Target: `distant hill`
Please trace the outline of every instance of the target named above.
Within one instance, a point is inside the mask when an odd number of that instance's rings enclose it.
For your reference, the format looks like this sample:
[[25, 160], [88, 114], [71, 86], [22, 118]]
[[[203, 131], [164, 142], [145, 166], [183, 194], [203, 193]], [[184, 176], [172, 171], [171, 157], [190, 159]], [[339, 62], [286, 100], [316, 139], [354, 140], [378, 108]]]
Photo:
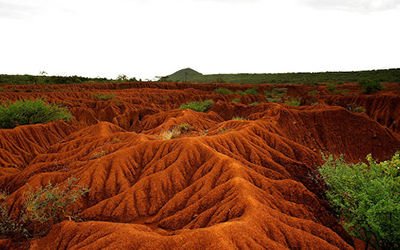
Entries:
[[333, 72], [323, 72], [301, 73], [278, 73], [256, 74], [242, 73], [244, 74], [216, 74], [204, 75], [192, 69], [188, 68], [178, 71], [168, 76], [162, 77], [160, 81], [185, 82], [208, 83], [237, 83], [241, 84], [258, 83], [303, 83], [310, 84], [322, 82], [344, 83], [345, 82], [356, 82], [362, 79], [370, 79], [385, 82], [400, 82], [400, 68], [394, 69], [373, 70], [365, 71]]
[[204, 75], [190, 68], [184, 68], [186, 69], [182, 69], [168, 76], [162, 77], [161, 80], [163, 81], [182, 82], [188, 82], [197, 77], [200, 77]]

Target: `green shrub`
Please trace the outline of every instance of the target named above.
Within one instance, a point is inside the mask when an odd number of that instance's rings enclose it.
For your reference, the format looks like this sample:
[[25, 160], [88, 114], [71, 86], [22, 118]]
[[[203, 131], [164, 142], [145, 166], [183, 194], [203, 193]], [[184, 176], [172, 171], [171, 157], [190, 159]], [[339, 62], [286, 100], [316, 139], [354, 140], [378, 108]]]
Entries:
[[309, 96], [319, 95], [321, 93], [317, 90], [313, 90], [309, 92], [308, 93]]
[[93, 153], [90, 159], [92, 160], [100, 158], [106, 154], [106, 153], [103, 149], [102, 151]]
[[301, 103], [301, 98], [296, 98], [290, 97], [292, 98], [288, 98], [285, 102], [285, 104], [293, 106], [299, 106]]
[[180, 124], [178, 127], [178, 128], [182, 133], [190, 131], [194, 129], [194, 127], [189, 124]]
[[105, 101], [114, 99], [115, 98], [115, 94], [114, 93], [110, 94], [105, 94], [101, 93], [99, 94], [92, 94], [92, 97], [96, 99]]
[[277, 97], [275, 98], [266, 98], [268, 102], [276, 103], [280, 103], [281, 102], [281, 98]]
[[239, 103], [240, 102], [240, 98], [236, 98], [231, 101], [233, 103]]
[[326, 87], [331, 93], [335, 93], [335, 92], [337, 88], [335, 84], [333, 83], [328, 83], [326, 86]]
[[39, 188], [31, 190], [26, 194], [25, 205], [26, 212], [30, 220], [42, 223], [49, 222], [57, 223], [68, 217], [73, 217], [73, 206], [84, 194], [89, 192], [89, 189], [73, 184], [78, 180], [72, 177], [67, 180], [67, 184], [65, 186], [57, 185], [53, 186], [51, 182], [45, 187], [40, 186]]
[[198, 101], [190, 102], [186, 104], [182, 104], [180, 107], [180, 109], [191, 109], [198, 112], [204, 112], [210, 109], [213, 104], [214, 104], [213, 100], [208, 100], [201, 102], [202, 101]]
[[363, 88], [363, 91], [367, 94], [369, 94], [374, 93], [383, 89], [381, 82], [380, 82], [376, 80], [367, 79], [363, 79], [359, 81], [359, 85]]
[[250, 104], [249, 105], [249, 106], [253, 106], [261, 104], [258, 102], [254, 102]]
[[69, 111], [65, 108], [60, 107], [55, 104], [51, 104], [47, 103], [40, 99], [36, 99], [34, 100], [22, 100], [16, 101], [12, 103], [5, 103], [1, 104], [0, 109], [0, 128], [13, 128], [20, 125], [35, 124], [40, 123], [44, 123], [57, 120], [69, 120], [73, 118]]
[[234, 93], [234, 92], [228, 89], [224, 88], [216, 88], [218, 89], [214, 89], [213, 92], [217, 94], [230, 95]]
[[366, 109], [364, 107], [360, 106], [359, 106], [355, 108], [354, 111], [355, 112], [361, 113], [362, 112], [366, 112]]
[[20, 215], [18, 219], [15, 219], [10, 216], [9, 215], [8, 211], [5, 204], [0, 204], [0, 238], [4, 237], [8, 238], [17, 239], [21, 239], [28, 238], [32, 235], [29, 232], [27, 228], [27, 218], [25, 214], [24, 215]]
[[253, 94], [251, 95], [256, 95], [260, 94], [258, 92], [258, 87], [253, 87], [244, 91], [238, 90], [237, 89], [236, 94], [242, 95]]
[[327, 188], [326, 195], [332, 206], [335, 208], [344, 227], [351, 235], [364, 241], [368, 244], [372, 243], [375, 248], [384, 249], [398, 249], [400, 245], [400, 156], [397, 152], [390, 160], [379, 163], [373, 160], [371, 154], [366, 157], [368, 163], [360, 163], [354, 164], [346, 163], [342, 157], [334, 160], [332, 156], [324, 157], [326, 163], [318, 169], [321, 177], [325, 181]]

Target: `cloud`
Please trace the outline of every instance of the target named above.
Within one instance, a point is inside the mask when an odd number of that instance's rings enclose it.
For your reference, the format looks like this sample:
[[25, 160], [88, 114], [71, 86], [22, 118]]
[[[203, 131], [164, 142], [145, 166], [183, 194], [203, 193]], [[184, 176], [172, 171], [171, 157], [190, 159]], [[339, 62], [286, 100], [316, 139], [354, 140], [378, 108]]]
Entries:
[[302, 4], [315, 8], [320, 9], [334, 9], [350, 11], [367, 12], [380, 11], [396, 9], [400, 4], [400, 0], [297, 0]]
[[34, 10], [31, 6], [19, 4], [20, 3], [15, 3], [15, 1], [0, 0], [0, 18], [18, 18], [26, 15], [32, 12]]

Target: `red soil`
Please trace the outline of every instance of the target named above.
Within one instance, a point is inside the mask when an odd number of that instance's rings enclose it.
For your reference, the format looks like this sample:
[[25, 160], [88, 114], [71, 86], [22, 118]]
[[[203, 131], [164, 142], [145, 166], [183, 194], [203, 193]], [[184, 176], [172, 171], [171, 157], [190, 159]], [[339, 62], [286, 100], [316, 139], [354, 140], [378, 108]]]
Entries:
[[[11, 194], [5, 199], [11, 215], [17, 214], [21, 208], [27, 188], [26, 183], [34, 187], [48, 183], [63, 184], [73, 175], [79, 180], [79, 185], [84, 185], [91, 190], [76, 207], [82, 222], [66, 221], [52, 226], [49, 235], [23, 243], [33, 249], [83, 248], [88, 249], [116, 248], [121, 249], [280, 249], [284, 248], [325, 249], [352, 249], [355, 243], [338, 223], [321, 195], [323, 191], [309, 176], [323, 162], [320, 153], [344, 154], [349, 161], [358, 161], [370, 153], [382, 161], [400, 149], [400, 128], [397, 124], [400, 118], [399, 94], [359, 95], [355, 96], [327, 95], [324, 86], [320, 87], [319, 105], [294, 107], [283, 104], [269, 103], [251, 106], [242, 103], [265, 102], [264, 96], [245, 95], [238, 104], [230, 102], [239, 95], [220, 95], [212, 93], [214, 88], [248, 89], [251, 85], [185, 84], [161, 83], [127, 83], [123, 84], [99, 84], [40, 86], [19, 86], [20, 92], [5, 91], [0, 93], [0, 100], [11, 100], [44, 96], [48, 101], [61, 103], [70, 108], [75, 118], [72, 122], [56, 122], [18, 127], [14, 129], [0, 129], [0, 190], [6, 190]], [[177, 109], [182, 102], [211, 99], [217, 103], [206, 113]], [[161, 134], [185, 122], [195, 129], [172, 140], [163, 140]], [[306, 103], [312, 101], [307, 94], [313, 87], [284, 85], [291, 95], [302, 96]], [[367, 108], [367, 114], [353, 113], [342, 107], [327, 104], [343, 105], [353, 103]], [[116, 98], [109, 101], [99, 101], [92, 97], [92, 93], [114, 93]], [[0, 241], [0, 248], [16, 248], [22, 243], [6, 239]], [[230, 120], [234, 115], [249, 119], [244, 121]], [[354, 93], [358, 89], [350, 84], [344, 86]], [[262, 91], [271, 85], [258, 85]]]

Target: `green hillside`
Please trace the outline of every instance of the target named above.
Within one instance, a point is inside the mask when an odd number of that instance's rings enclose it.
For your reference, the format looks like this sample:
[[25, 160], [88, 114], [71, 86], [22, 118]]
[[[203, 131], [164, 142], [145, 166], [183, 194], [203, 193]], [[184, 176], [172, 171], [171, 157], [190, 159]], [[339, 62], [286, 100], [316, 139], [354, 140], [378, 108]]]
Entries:
[[368, 79], [386, 82], [400, 82], [400, 68], [395, 69], [374, 70], [366, 71], [334, 72], [296, 73], [279, 73], [257, 74], [250, 74], [246, 73], [242, 74], [216, 74], [204, 75], [191, 69], [183, 69], [171, 75], [161, 78], [161, 81], [186, 82], [209, 83], [237, 83], [241, 84], [258, 83], [303, 83], [310, 84], [322, 82], [332, 82], [336, 83], [353, 82], [359, 81], [361, 79]]
[[190, 68], [186, 68], [181, 70], [180, 70], [168, 76], [164, 77], [161, 78], [162, 81], [181, 82], [189, 82], [193, 79], [202, 78], [203, 76], [202, 74]]

